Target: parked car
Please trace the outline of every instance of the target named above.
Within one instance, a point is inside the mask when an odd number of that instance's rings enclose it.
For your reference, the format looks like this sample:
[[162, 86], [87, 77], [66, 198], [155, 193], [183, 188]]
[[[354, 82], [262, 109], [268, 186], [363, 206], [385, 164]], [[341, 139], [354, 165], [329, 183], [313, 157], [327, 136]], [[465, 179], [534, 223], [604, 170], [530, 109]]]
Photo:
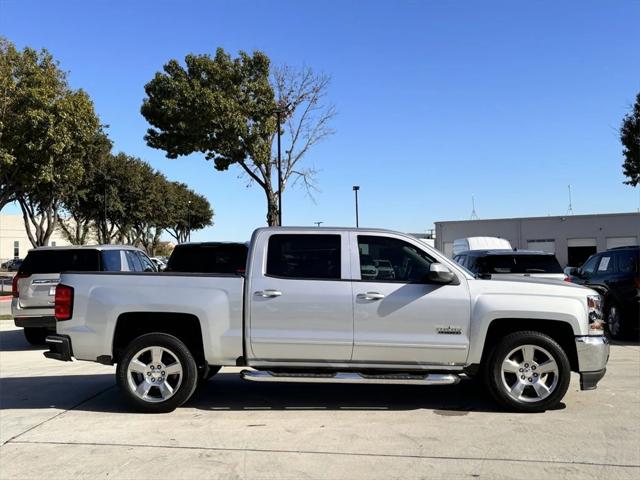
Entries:
[[17, 259], [12, 259], [2, 263], [1, 268], [5, 270], [10, 272], [18, 270], [23, 261], [22, 259], [16, 258]]
[[455, 261], [476, 275], [485, 277], [498, 278], [509, 276], [524, 276], [560, 280], [565, 280], [565, 275], [554, 254], [539, 251], [523, 250], [500, 250], [480, 250], [463, 252], [453, 257]]
[[625, 338], [634, 334], [637, 336], [640, 324], [640, 246], [630, 246], [611, 249], [591, 256], [580, 268], [574, 268], [569, 271], [569, 281], [592, 288], [600, 293], [604, 299], [604, 316], [609, 333], [614, 338]]
[[29, 251], [13, 280], [12, 287], [12, 314], [16, 326], [23, 327], [25, 337], [31, 344], [40, 345], [45, 343], [45, 338], [48, 333], [55, 332], [54, 301], [55, 287], [59, 281], [60, 273], [64, 271], [101, 271], [118, 272], [123, 271], [156, 272], [155, 266], [144, 252], [134, 247], [118, 245], [95, 246], [41, 247]]
[[165, 270], [167, 265], [165, 261], [160, 257], [150, 257], [150, 259], [154, 264], [156, 267], [158, 271], [163, 271]]
[[454, 240], [453, 245], [452, 255], [455, 256], [463, 252], [473, 250], [505, 249], [509, 250], [513, 249], [510, 243], [507, 239], [496, 237], [479, 237], [468, 237]]
[[[137, 409], [148, 412], [172, 411], [190, 398], [199, 382], [223, 366], [248, 366], [241, 374], [244, 379], [257, 382], [372, 383], [426, 385], [454, 384], [467, 376], [482, 375], [495, 398], [508, 408], [527, 412], [544, 410], [558, 405], [568, 389], [572, 371], [580, 372], [580, 389], [594, 389], [604, 374], [610, 348], [602, 329], [600, 296], [592, 290], [565, 282], [553, 282], [530, 279], [488, 280], [477, 278], [439, 252], [409, 235], [384, 230], [277, 227], [256, 229], [250, 244], [247, 274], [162, 274], [136, 275], [63, 273], [54, 295], [58, 334], [48, 337], [46, 357], [65, 361], [77, 359], [117, 365], [116, 380], [124, 396]], [[362, 273], [364, 252], [376, 259], [383, 254], [393, 265], [396, 279], [366, 279]]]
[[180, 244], [175, 247], [170, 257], [165, 272], [206, 273], [216, 273], [227, 274], [244, 273], [246, 266], [248, 250], [248, 243], [220, 242], [204, 242], [200, 243], [190, 243]]

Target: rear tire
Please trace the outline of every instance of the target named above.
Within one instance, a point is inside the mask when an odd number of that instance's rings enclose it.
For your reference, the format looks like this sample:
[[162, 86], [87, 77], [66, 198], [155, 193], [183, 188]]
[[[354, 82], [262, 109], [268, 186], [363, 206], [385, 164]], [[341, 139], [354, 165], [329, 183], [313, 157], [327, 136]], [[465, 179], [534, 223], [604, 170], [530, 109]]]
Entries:
[[560, 345], [549, 336], [535, 331], [525, 331], [509, 334], [503, 338], [490, 356], [485, 371], [485, 381], [490, 392], [497, 401], [509, 409], [522, 412], [539, 412], [556, 407], [565, 395], [570, 383], [571, 370], [568, 358]]
[[42, 327], [24, 327], [24, 336], [28, 343], [35, 346], [41, 346], [46, 345], [46, 338], [49, 332], [46, 328]]
[[174, 336], [162, 333], [150, 333], [138, 337], [126, 346], [118, 363], [116, 373], [116, 381], [127, 401], [138, 411], [152, 413], [162, 413], [171, 412], [186, 402], [191, 396], [196, 388], [198, 380], [198, 373], [195, 359], [185, 344]]

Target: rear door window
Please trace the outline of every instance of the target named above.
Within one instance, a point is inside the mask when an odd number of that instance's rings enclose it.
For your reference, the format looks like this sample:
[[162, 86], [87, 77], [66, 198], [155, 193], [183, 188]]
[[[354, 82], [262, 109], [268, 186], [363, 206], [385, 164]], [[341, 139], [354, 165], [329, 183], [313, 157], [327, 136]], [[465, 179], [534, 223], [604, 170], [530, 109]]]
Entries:
[[59, 273], [65, 271], [100, 271], [101, 264], [99, 251], [91, 249], [78, 249], [44, 250], [31, 250], [20, 267], [20, 272], [25, 274], [48, 273]]
[[269, 239], [267, 257], [267, 275], [285, 278], [312, 279], [341, 279], [341, 250], [340, 245], [341, 239], [340, 235], [292, 234], [274, 234]]
[[104, 250], [101, 252], [102, 264], [102, 271], [122, 271], [121, 263], [121, 259], [120, 250]]
[[639, 261], [639, 253], [632, 251], [624, 251], [616, 254], [617, 262], [617, 272], [625, 274], [626, 273], [639, 273], [639, 269], [638, 265]]

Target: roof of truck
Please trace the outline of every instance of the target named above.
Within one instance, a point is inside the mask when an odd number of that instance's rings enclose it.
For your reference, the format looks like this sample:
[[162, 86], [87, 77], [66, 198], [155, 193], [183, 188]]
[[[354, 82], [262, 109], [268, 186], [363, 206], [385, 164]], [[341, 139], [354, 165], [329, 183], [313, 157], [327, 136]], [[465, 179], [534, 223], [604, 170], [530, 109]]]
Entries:
[[553, 256], [553, 253], [546, 252], [538, 250], [502, 249], [492, 249], [488, 250], [470, 250], [461, 252], [457, 255], [487, 256], [516, 255], [544, 255]]
[[43, 246], [34, 248], [29, 251], [49, 251], [72, 250], [121, 250], [125, 249], [132, 250], [141, 250], [140, 248], [130, 245], [103, 244], [101, 245], [78, 245], [56, 246]]

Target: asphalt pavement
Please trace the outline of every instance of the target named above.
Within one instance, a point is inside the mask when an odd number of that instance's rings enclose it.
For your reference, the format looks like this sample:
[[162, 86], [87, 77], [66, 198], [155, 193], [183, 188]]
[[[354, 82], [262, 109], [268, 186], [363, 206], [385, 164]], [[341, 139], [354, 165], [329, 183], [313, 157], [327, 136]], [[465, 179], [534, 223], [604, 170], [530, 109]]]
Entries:
[[501, 411], [473, 381], [443, 387], [297, 384], [258, 384], [241, 381], [235, 369], [224, 369], [197, 391], [193, 398], [183, 407], [170, 414], [131, 414], [114, 383], [114, 368], [86, 362], [60, 362], [43, 358], [41, 349], [30, 347], [11, 321], [0, 321], [0, 479], [54, 478], [61, 479], [151, 478], [304, 479], [530, 478], [535, 479], [640, 478], [640, 346], [632, 344], [614, 345], [607, 373], [596, 391], [580, 392], [576, 374], [561, 408], [539, 414], [519, 414]]

